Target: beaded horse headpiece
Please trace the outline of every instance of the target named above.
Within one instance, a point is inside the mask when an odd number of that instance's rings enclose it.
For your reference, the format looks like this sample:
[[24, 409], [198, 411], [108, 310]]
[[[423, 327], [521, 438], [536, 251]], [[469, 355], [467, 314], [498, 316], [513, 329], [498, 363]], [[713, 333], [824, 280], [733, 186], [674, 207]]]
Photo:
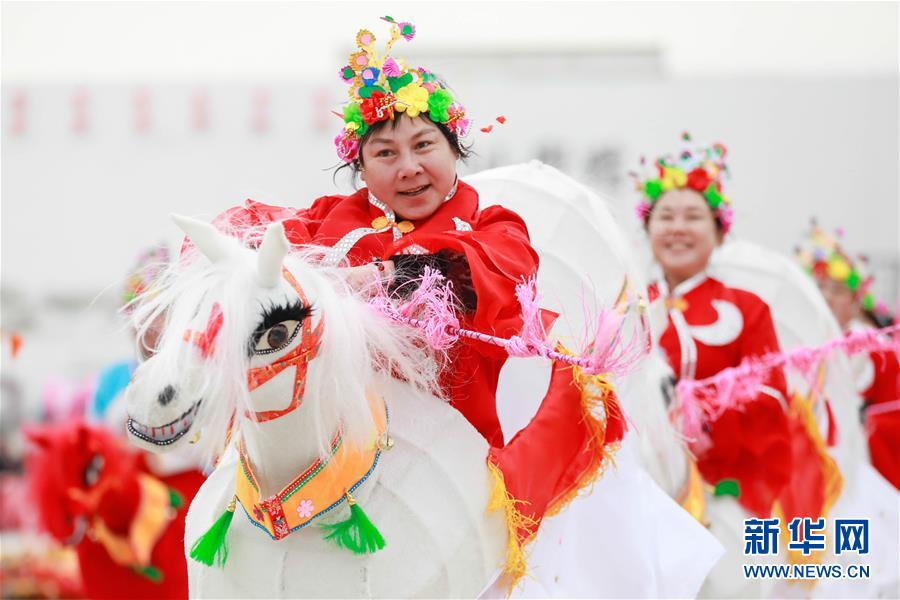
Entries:
[[701, 194], [714, 212], [715, 217], [722, 227], [723, 233], [727, 233], [733, 221], [733, 211], [729, 197], [724, 194], [722, 181], [728, 170], [725, 161], [727, 151], [724, 145], [717, 143], [707, 147], [692, 144], [690, 135], [685, 132], [682, 136], [682, 149], [676, 154], [666, 154], [658, 157], [648, 169], [645, 158], [641, 157], [641, 172], [632, 171], [630, 175], [642, 197], [637, 207], [637, 215], [646, 223], [655, 202], [666, 192], [673, 189], [692, 189]]
[[378, 122], [393, 119], [396, 112], [404, 112], [412, 118], [426, 113], [432, 121], [446, 125], [456, 136], [463, 137], [469, 132], [471, 121], [465, 117], [465, 108], [455, 100], [446, 83], [424, 68], [408, 66], [404, 60], [390, 55], [393, 44], [401, 38], [410, 42], [415, 35], [415, 26], [408, 22], [400, 22], [387, 15], [381, 19], [390, 24], [391, 35], [381, 53], [375, 49], [376, 36], [370, 31], [362, 28], [356, 35], [357, 50], [350, 55], [348, 63], [339, 70], [340, 78], [348, 85], [349, 102], [342, 108], [343, 128], [334, 141], [338, 156], [345, 162], [351, 162], [358, 157], [360, 141], [371, 126]]

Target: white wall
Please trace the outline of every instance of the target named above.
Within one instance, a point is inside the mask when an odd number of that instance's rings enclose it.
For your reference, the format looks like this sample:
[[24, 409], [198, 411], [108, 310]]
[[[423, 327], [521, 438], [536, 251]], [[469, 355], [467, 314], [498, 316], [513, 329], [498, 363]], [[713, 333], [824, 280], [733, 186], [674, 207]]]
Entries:
[[[174, 244], [180, 237], [166, 217], [172, 211], [209, 217], [247, 197], [297, 207], [336, 189], [328, 169], [336, 163], [331, 142], [340, 121], [328, 114], [344, 93], [336, 75], [360, 26], [381, 33], [377, 19], [383, 12], [415, 22], [418, 38], [399, 52], [446, 75], [483, 126], [500, 113], [509, 121], [489, 135], [476, 134], [473, 169], [543, 157], [611, 196], [614, 210], [640, 239], [631, 214], [635, 198], [623, 176], [641, 154], [670, 150], [685, 128], [698, 139], [727, 143], [733, 176], [729, 189], [737, 209], [736, 233], [788, 253], [814, 214], [825, 227], [845, 226], [848, 245], [872, 255], [881, 294], [896, 303], [898, 282], [898, 12], [896, 3], [287, 3], [24, 3], [2, 3], [2, 173], [0, 217], [0, 259], [3, 331], [22, 330], [26, 344], [16, 364], [4, 359], [4, 377], [17, 369], [33, 402], [42, 377], [56, 373], [76, 380], [128, 350], [127, 337], [113, 316], [122, 280], [140, 248], [164, 239]], [[149, 93], [147, 132], [136, 131], [136, 92]], [[195, 129], [196, 95], [206, 93], [208, 129]], [[254, 129], [261, 110], [268, 119], [267, 130]], [[268, 108], [262, 109], [257, 97], [268, 93]], [[91, 309], [86, 304], [105, 288]]]

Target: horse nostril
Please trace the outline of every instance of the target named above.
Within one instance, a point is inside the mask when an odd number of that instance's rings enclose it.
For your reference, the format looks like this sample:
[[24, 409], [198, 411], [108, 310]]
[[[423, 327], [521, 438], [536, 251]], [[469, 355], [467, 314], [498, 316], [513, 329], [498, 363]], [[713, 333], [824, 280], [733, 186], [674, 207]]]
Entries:
[[174, 398], [176, 394], [175, 389], [171, 385], [167, 385], [164, 389], [158, 396], [158, 402], [163, 406], [168, 405]]

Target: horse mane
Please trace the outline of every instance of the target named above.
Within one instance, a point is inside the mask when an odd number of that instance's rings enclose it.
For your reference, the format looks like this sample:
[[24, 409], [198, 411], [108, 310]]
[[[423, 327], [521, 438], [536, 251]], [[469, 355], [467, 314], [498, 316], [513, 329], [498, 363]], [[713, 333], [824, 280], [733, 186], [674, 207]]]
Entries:
[[[165, 319], [154, 359], [164, 362], [152, 372], [168, 375], [185, 372], [184, 383], [194, 397], [204, 398], [194, 424], [203, 428], [198, 445], [208, 460], [222, 453], [233, 417], [235, 426], [260, 426], [244, 416], [250, 405], [246, 371], [252, 366], [247, 344], [264, 307], [253, 291], [261, 289], [256, 282], [255, 252], [245, 246], [257, 244], [265, 228], [253, 227], [230, 231], [231, 243], [241, 246], [235, 256], [214, 264], [191, 245], [130, 306], [131, 317], [140, 341], [156, 319]], [[282, 264], [300, 283], [313, 306], [312, 317], [326, 320], [318, 355], [310, 363], [301, 409], [310, 416], [311, 425], [304, 433], [315, 435], [322, 456], [326, 456], [333, 433], [329, 424], [341, 422], [346, 440], [356, 444], [370, 443], [373, 421], [366, 394], [382, 394], [390, 378], [403, 380], [419, 393], [441, 397], [435, 358], [417, 331], [381, 316], [366, 302], [370, 291], [350, 289], [343, 269], [321, 266], [327, 247], [308, 246], [292, 249]], [[218, 303], [224, 316], [214, 352], [200, 365], [196, 346], [184, 342], [185, 331], [204, 328], [213, 302]], [[293, 292], [277, 291], [266, 302], [293, 301]]]

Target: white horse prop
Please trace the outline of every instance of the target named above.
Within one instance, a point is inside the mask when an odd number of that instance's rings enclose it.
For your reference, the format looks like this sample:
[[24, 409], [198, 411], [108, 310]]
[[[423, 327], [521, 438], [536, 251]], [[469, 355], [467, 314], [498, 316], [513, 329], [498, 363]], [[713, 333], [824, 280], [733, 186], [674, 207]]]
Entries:
[[[387, 320], [347, 287], [338, 270], [315, 267], [313, 252], [291, 254], [281, 224], [270, 225], [256, 252], [200, 221], [176, 219], [200, 251], [187, 254], [137, 308], [134, 317], [144, 324], [166, 319], [157, 354], [139, 367], [127, 392], [130, 438], [144, 448], [160, 451], [194, 441], [221, 455], [218, 465], [196, 496], [186, 519], [186, 541], [191, 596], [215, 597], [475, 597], [494, 581], [505, 563], [512, 577], [521, 557], [521, 529], [536, 524], [520, 515], [511, 496], [510, 473], [502, 471], [508, 452], [523, 450], [515, 443], [493, 450], [459, 413], [438, 396], [435, 364], [415, 330]], [[575, 420], [582, 413], [584, 392], [570, 385], [575, 394], [554, 398], [535, 418], [536, 432], [555, 419]], [[581, 439], [541, 448], [542, 453], [560, 452], [560, 464], [569, 465], [586, 447]], [[532, 468], [528, 485], [552, 490], [561, 472], [544, 473]], [[527, 441], [531, 425], [516, 439]], [[225, 451], [224, 438], [234, 437]]]

